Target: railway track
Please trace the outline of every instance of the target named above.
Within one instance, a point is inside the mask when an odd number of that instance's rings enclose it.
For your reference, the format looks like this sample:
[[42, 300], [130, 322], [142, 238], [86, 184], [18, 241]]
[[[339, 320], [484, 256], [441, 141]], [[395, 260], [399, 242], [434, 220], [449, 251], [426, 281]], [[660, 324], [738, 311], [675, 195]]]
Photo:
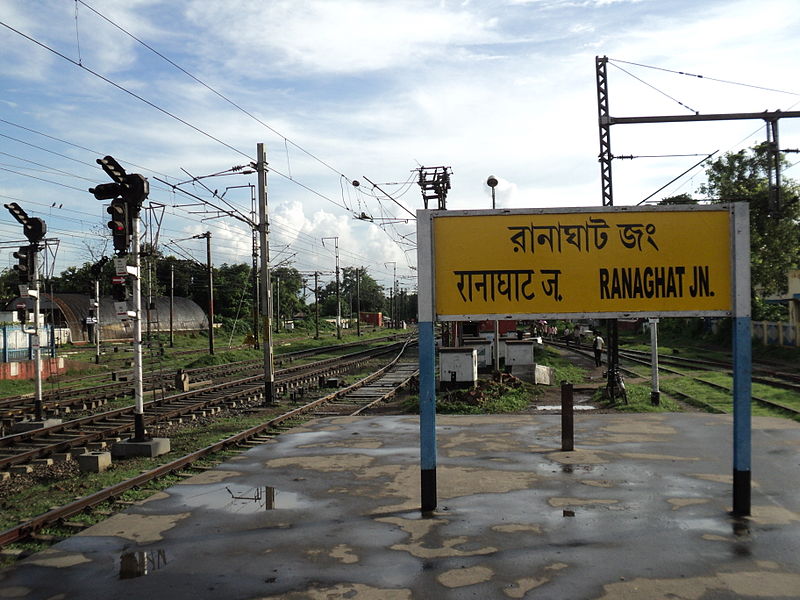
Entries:
[[[328, 414], [326, 406], [334, 403], [338, 406], [350, 405], [349, 409], [335, 414], [357, 415], [392, 397], [416, 375], [416, 363], [400, 363], [399, 360], [409, 342], [405, 341], [394, 359], [385, 367], [355, 383], [285, 412], [263, 423], [126, 480], [90, 494], [82, 498], [39, 515], [0, 533], [0, 547], [25, 540], [34, 536], [45, 527], [64, 523], [72, 517], [103, 504], [116, 501], [126, 491], [141, 487], [166, 475], [190, 469], [200, 460], [232, 447], [247, 446], [267, 442], [301, 418], [308, 418]], [[52, 536], [39, 536], [40, 540], [54, 542], [60, 539]]]
[[[35, 461], [46, 461], [61, 457], [65, 453], [84, 453], [90, 449], [99, 449], [104, 444], [112, 443], [133, 430], [133, 405], [46, 427], [0, 438], [0, 471], [29, 471]], [[179, 419], [216, 412], [223, 407], [234, 408], [243, 404], [252, 405], [260, 401], [263, 396], [264, 386], [263, 372], [255, 375], [211, 385], [194, 391], [173, 394], [144, 404], [144, 424], [150, 430], [156, 430], [159, 426]], [[297, 365], [279, 370], [276, 374], [275, 388], [278, 395], [297, 397], [293, 392], [319, 386], [320, 380], [335, 376], [353, 369], [378, 356], [392, 352], [405, 345], [403, 341], [385, 346], [366, 349], [339, 357], [330, 358], [305, 365]]]
[[[732, 374], [731, 364], [715, 361], [658, 355], [659, 371], [673, 375], [690, 379], [715, 389], [731, 393], [731, 388], [687, 372], [694, 371], [722, 372]], [[752, 382], [795, 392], [800, 396], [800, 384], [796, 383], [797, 375], [762, 367], [753, 371], [769, 376], [752, 377]], [[780, 412], [796, 418], [800, 416], [800, 408], [751, 394], [752, 401], [760, 405]], [[630, 350], [620, 350], [620, 359], [651, 368], [650, 352]], [[676, 390], [670, 391], [683, 400], [712, 412], [731, 412], [707, 402]], [[559, 343], [547, 342], [553, 345], [581, 355], [593, 358], [593, 352]], [[638, 373], [620, 364], [620, 370], [632, 377], [640, 377]]]
[[[48, 418], [62, 418], [77, 411], [91, 411], [103, 406], [110, 401], [132, 396], [133, 384], [128, 378], [107, 382], [109, 376], [106, 372], [103, 383], [96, 379], [89, 379], [90, 388], [82, 387], [74, 387], [52, 391], [42, 395], [42, 415]], [[251, 360], [182, 370], [188, 381], [193, 382], [229, 380], [235, 378], [259, 373], [263, 366], [263, 359], [258, 358]], [[0, 435], [6, 434], [13, 429], [15, 423], [33, 418], [35, 413], [35, 403], [31, 394], [19, 396], [0, 399]], [[391, 340], [394, 336], [388, 336], [384, 338], [376, 338], [365, 342], [361, 341], [344, 344], [314, 348], [276, 355], [275, 364], [276, 369], [301, 359], [361, 346], [374, 341], [382, 342]], [[176, 371], [156, 369], [145, 375], [144, 384], [148, 394], [162, 395], [168, 390], [175, 388]]]

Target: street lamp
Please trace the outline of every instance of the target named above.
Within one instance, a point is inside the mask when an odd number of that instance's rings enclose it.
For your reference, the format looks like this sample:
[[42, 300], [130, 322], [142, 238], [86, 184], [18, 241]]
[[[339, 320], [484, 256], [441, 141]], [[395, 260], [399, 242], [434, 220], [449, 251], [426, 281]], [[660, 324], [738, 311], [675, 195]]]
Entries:
[[485, 183], [491, 188], [492, 198], [492, 209], [495, 209], [495, 189], [498, 184], [498, 179], [494, 175], [490, 175]]
[[[493, 357], [494, 369], [498, 373], [500, 369], [499, 352], [499, 346], [500, 342], [499, 337], [499, 321], [495, 319], [494, 324]], [[492, 198], [492, 209], [495, 210], [495, 189], [498, 184], [498, 180], [494, 175], [490, 175], [487, 179], [486, 184], [491, 188]]]

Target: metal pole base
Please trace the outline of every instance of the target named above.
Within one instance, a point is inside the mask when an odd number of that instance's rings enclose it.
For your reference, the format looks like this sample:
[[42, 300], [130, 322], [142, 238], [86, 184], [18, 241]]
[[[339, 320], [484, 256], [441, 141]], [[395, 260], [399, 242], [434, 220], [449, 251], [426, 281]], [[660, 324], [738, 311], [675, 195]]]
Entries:
[[561, 388], [561, 414], [562, 436], [562, 451], [574, 451], [574, 424], [573, 401], [573, 385], [562, 381]]
[[436, 508], [437, 504], [436, 477], [436, 469], [425, 469], [421, 471], [421, 510], [423, 514], [428, 513], [432, 513]]
[[279, 403], [276, 401], [275, 392], [275, 387], [274, 382], [266, 382], [264, 390], [264, 407], [270, 407], [274, 406]]
[[141, 442], [150, 441], [151, 439], [147, 434], [145, 430], [144, 421], [144, 415], [139, 413], [134, 413], [134, 435], [131, 441], [137, 442]]
[[660, 392], [658, 391], [651, 391], [650, 398], [652, 407], [653, 406], [659, 406], [660, 404]]
[[751, 471], [745, 471], [733, 470], [733, 507], [732, 514], [738, 517], [751, 515]]

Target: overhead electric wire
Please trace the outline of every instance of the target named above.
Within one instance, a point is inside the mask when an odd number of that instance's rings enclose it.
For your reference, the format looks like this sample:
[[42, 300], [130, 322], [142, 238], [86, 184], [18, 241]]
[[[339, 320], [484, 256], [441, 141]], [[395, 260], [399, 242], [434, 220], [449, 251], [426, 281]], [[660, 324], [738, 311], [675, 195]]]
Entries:
[[4, 134], [0, 133], [0, 137], [3, 137], [17, 142], [40, 150], [51, 153], [80, 164], [87, 165], [88, 163], [63, 154], [59, 153], [26, 141]]
[[[82, 146], [74, 143], [16, 123], [0, 118], [0, 122], [19, 128], [24, 130], [68, 145], [91, 153], [96, 156], [104, 155], [105, 153]], [[159, 172], [151, 168], [134, 163], [130, 161], [125, 161], [127, 165], [133, 166], [142, 169], [151, 173], [155, 173], [167, 177], [174, 177], [169, 175]], [[36, 146], [33, 147], [45, 150], [49, 152], [55, 152]], [[26, 141], [21, 143], [29, 144]], [[60, 155], [69, 158], [68, 156]], [[94, 167], [96, 165], [90, 165]]]
[[800, 96], [800, 93], [762, 86], [727, 80], [691, 73], [660, 67], [616, 59], [609, 59], [609, 62], [627, 64], [644, 68], [677, 74], [725, 84], [739, 86], [766, 91], [796, 96]]
[[611, 62], [612, 66], [613, 66], [632, 77], [638, 81], [683, 107], [697, 115], [699, 115], [699, 112], [661, 90], [649, 83], [619, 66]]
[[82, 69], [106, 82], [123, 92], [143, 102], [149, 106], [187, 126], [199, 133], [215, 141], [229, 149], [251, 160], [251, 157], [247, 154], [172, 113], [110, 79], [95, 71], [83, 65], [53, 48], [18, 30], [4, 22], [0, 21], [0, 25], [41, 47], [81, 69]]
[[720, 151], [716, 150], [709, 154], [676, 177], [671, 180], [652, 193], [637, 204], [640, 205], [646, 202], [656, 194], [670, 185], [688, 173], [692, 170], [699, 166], [704, 162], [712, 157]]
[[[290, 143], [299, 150], [342, 177], [349, 180], [349, 178], [338, 170], [325, 161], [290, 139], [265, 122], [260, 119], [182, 67], [166, 56], [113, 21], [92, 7], [82, 0], [76, 0], [104, 20], [130, 37], [204, 87], [257, 122], [276, 135], [283, 139], [285, 143]], [[289, 174], [287, 178], [292, 180], [290, 166], [289, 169]], [[287, 166], [288, 164], [288, 147], [287, 149]]]
[[[69, 177], [80, 179], [91, 182], [95, 180], [78, 175], [40, 163], [15, 155], [0, 151], [0, 155], [6, 156], [41, 167], [46, 170], [28, 169], [37, 172], [41, 172], [56, 175], [60, 174]], [[12, 165], [4, 163], [0, 163], [5, 166], [17, 168], [29, 168], [18, 165]]]
[[54, 181], [31, 175], [3, 167], [0, 167], [0, 170], [16, 174], [17, 175], [34, 179], [74, 190], [83, 192], [86, 191], [82, 188], [79, 188]]

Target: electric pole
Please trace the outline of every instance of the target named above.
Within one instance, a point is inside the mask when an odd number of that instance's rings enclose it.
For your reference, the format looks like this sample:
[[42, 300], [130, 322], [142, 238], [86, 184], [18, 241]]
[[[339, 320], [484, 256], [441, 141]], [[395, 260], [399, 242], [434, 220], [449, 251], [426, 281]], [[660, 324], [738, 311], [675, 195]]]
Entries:
[[169, 325], [170, 329], [169, 336], [169, 344], [170, 348], [174, 348], [174, 264], [170, 263], [170, 292], [169, 315]]
[[315, 339], [319, 339], [319, 289], [318, 280], [319, 272], [315, 271], [314, 274], [314, 283], [315, 305]]
[[[251, 256], [252, 262], [251, 272], [252, 286], [252, 300], [253, 304], [252, 311], [252, 324], [253, 348], [257, 350], [260, 349], [259, 319], [260, 309], [259, 278], [258, 260], [259, 258], [259, 230], [255, 227], [252, 231], [252, 252]], [[252, 203], [251, 218], [251, 222], [255, 223], [255, 191], [251, 187], [251, 199]]]
[[94, 294], [95, 296], [92, 304], [94, 321], [93, 329], [95, 346], [95, 365], [100, 363], [101, 350], [100, 339], [100, 283], [99, 278], [94, 281]]
[[209, 354], [214, 356], [214, 304], [213, 281], [213, 267], [211, 249], [211, 231], [193, 236], [194, 239], [206, 239], [207, 258], [207, 262], [208, 300], [208, 322]]
[[257, 161], [256, 168], [258, 176], [259, 222], [261, 270], [260, 306], [262, 313], [262, 323], [265, 379], [264, 404], [268, 406], [274, 403], [274, 386], [272, 320], [273, 310], [271, 298], [271, 282], [269, 260], [269, 249], [268, 242], [269, 238], [266, 152], [263, 143], [257, 143]]
[[322, 239], [323, 247], [325, 240], [333, 239], [335, 243], [335, 289], [337, 310], [336, 317], [337, 339], [341, 339], [341, 310], [340, 287], [340, 272], [339, 255], [338, 236], [333, 237], [323, 237]]
[[275, 333], [279, 333], [280, 329], [281, 319], [280, 296], [280, 276], [276, 275], [275, 281], [276, 295], [276, 303], [275, 310], [276, 314], [275, 323]]
[[397, 282], [396, 277], [396, 261], [389, 261], [384, 263], [384, 267], [391, 263], [393, 266], [393, 275], [392, 286], [390, 292], [390, 307], [391, 317], [390, 321], [393, 328], [397, 328], [396, 315], [396, 286]]
[[357, 324], [357, 336], [360, 337], [361, 336], [360, 321], [360, 273], [361, 269], [357, 267], [356, 272], [356, 302]]

